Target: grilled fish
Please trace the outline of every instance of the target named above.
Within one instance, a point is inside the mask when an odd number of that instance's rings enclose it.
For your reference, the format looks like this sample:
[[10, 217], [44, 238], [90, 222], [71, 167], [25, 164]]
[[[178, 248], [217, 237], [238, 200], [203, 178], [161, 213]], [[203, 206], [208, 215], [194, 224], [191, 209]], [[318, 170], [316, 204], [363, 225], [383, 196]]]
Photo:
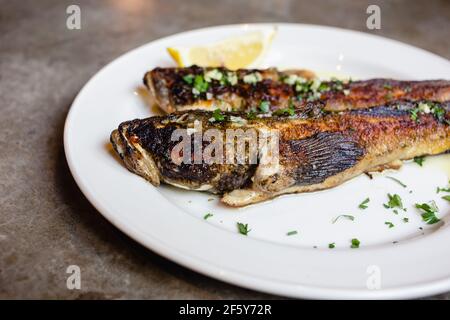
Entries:
[[[111, 135], [111, 143], [129, 170], [143, 177], [156, 186], [162, 182], [186, 189], [223, 194], [222, 202], [231, 206], [243, 206], [273, 198], [283, 194], [307, 192], [334, 187], [360, 174], [396, 161], [410, 159], [417, 156], [438, 154], [450, 150], [450, 102], [399, 102], [370, 108], [337, 112], [326, 112], [316, 103], [308, 103], [308, 110], [296, 111], [295, 115], [283, 114], [270, 117], [260, 114], [256, 116], [245, 113], [227, 113], [200, 111], [192, 111], [123, 122]], [[179, 139], [173, 139], [173, 134], [176, 129], [186, 130], [190, 143], [194, 142], [195, 128], [200, 125], [204, 133], [211, 128], [223, 136], [231, 129], [247, 132], [252, 129], [259, 133], [276, 132], [278, 139], [277, 161], [263, 161], [268, 155], [268, 148], [258, 147], [256, 163], [250, 161], [214, 163], [199, 162], [175, 163], [172, 153], [179, 143]], [[211, 144], [204, 139], [200, 141], [202, 151]], [[189, 160], [193, 159], [195, 151], [189, 144]], [[244, 160], [249, 160], [250, 152], [245, 152]], [[228, 150], [223, 150], [224, 158], [229, 157]]]
[[305, 70], [290, 70], [281, 72], [275, 69], [258, 70], [254, 69], [231, 71], [224, 68], [204, 68], [194, 66], [185, 68], [156, 68], [146, 74], [143, 81], [161, 108], [168, 113], [179, 111], [200, 109], [205, 110], [242, 111], [261, 110], [266, 112], [291, 107], [299, 110], [311, 101], [321, 101], [325, 103], [325, 109], [331, 111], [365, 108], [388, 103], [397, 100], [408, 100], [412, 101], [429, 100], [442, 102], [450, 99], [450, 81], [442, 80], [416, 81], [403, 81], [388, 79], [373, 79], [361, 81], [342, 81], [338, 80], [324, 81], [318, 80], [312, 72]]

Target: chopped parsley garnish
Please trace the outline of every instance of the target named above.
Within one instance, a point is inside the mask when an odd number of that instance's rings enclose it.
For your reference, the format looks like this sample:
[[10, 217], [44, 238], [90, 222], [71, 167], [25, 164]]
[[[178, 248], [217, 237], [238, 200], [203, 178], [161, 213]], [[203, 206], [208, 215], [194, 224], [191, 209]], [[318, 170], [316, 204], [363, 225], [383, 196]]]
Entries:
[[420, 122], [419, 117], [419, 115], [424, 113], [427, 114], [431, 112], [430, 104], [422, 102], [418, 102], [417, 106], [410, 110], [411, 118], [413, 120], [417, 122]]
[[367, 209], [368, 207], [368, 205], [366, 205], [370, 202], [370, 198], [366, 198], [362, 203], [360, 203], [358, 207], [361, 209]]
[[428, 224], [434, 224], [440, 221], [439, 217], [438, 219], [436, 215], [436, 214], [439, 210], [435, 202], [433, 201], [432, 201], [428, 203], [416, 204], [415, 207], [423, 211], [421, 215], [423, 220], [424, 221]]
[[[443, 192], [445, 192], [450, 193], [450, 187], [447, 188], [447, 187], [444, 188], [438, 187], [437, 186], [436, 193]], [[449, 183], [450, 185], [450, 180]]]
[[256, 119], [256, 115], [257, 115], [256, 111], [252, 110], [250, 110], [247, 114], [247, 118], [248, 120], [252, 120]]
[[264, 113], [265, 113], [269, 112], [270, 108], [270, 102], [268, 101], [261, 101], [260, 106], [259, 104], [259, 109]]
[[397, 209], [395, 209], [393, 210], [394, 214], [398, 215], [399, 213]]
[[437, 187], [437, 189], [436, 193], [443, 192], [450, 192], [450, 188], [443, 188]]
[[334, 218], [332, 222], [333, 224], [337, 222], [340, 218], [344, 218], [348, 219], [352, 221], [355, 219], [354, 216], [350, 215], [341, 215], [337, 216], [336, 218]]
[[290, 236], [298, 234], [298, 231], [295, 230], [287, 232], [287, 234], [285, 235]]
[[288, 108], [279, 109], [275, 110], [272, 114], [277, 116], [284, 115], [294, 116], [295, 114], [295, 109], [293, 104], [291, 103], [290, 103]]
[[300, 93], [304, 93], [306, 94], [312, 91], [311, 88], [313, 81], [306, 81], [305, 79], [301, 78], [300, 77], [301, 81], [297, 81], [295, 87], [296, 92]]
[[252, 229], [248, 229], [248, 224], [245, 224], [238, 222], [237, 225], [239, 233], [247, 236], [248, 234], [251, 230]]
[[403, 209], [403, 205], [402, 202], [401, 197], [397, 194], [392, 195], [388, 193], [388, 196], [389, 200], [387, 204], [383, 204], [385, 208], [398, 208]]
[[442, 106], [435, 104], [434, 103], [432, 109], [431, 107], [431, 112], [437, 120], [441, 122], [445, 120], [445, 114], [446, 114], [445, 110]]
[[413, 108], [415, 109], [410, 110], [410, 116], [413, 121], [418, 122], [419, 110], [418, 108]]
[[388, 84], [384, 84], [383, 87], [384, 88], [388, 90], [392, 90], [392, 85]]
[[445, 195], [447, 196], [444, 196], [441, 198], [447, 201], [450, 201], [450, 195]]
[[414, 157], [413, 161], [419, 165], [419, 166], [423, 166], [423, 162], [425, 161], [425, 157], [423, 156], [419, 157]]
[[320, 98], [322, 93], [330, 91], [342, 91], [344, 87], [342, 81], [335, 79], [327, 82], [323, 82], [318, 79], [308, 80], [302, 77], [295, 75], [290, 75], [283, 78], [283, 82], [293, 86], [297, 94], [297, 99], [300, 100], [312, 101], [316, 100]]
[[388, 178], [398, 183], [399, 184], [404, 188], [405, 188], [408, 186], [402, 182], [398, 179], [390, 176], [386, 176], [386, 178]]
[[387, 221], [383, 224], [388, 225], [389, 228], [393, 228], [394, 226], [395, 225], [391, 222]]
[[209, 120], [217, 121], [221, 121], [225, 120], [225, 116], [222, 113], [220, 109], [216, 109], [216, 111], [215, 109], [212, 115], [212, 118]]
[[416, 107], [410, 110], [411, 118], [413, 120], [417, 122], [419, 122], [419, 118], [418, 118], [420, 114], [429, 114], [431, 113], [434, 117], [434, 118], [440, 122], [444, 122], [448, 124], [450, 123], [449, 120], [445, 119], [446, 110], [439, 104], [434, 102], [419, 102]]
[[209, 83], [205, 81], [204, 77], [201, 75], [196, 75], [194, 79], [194, 82], [193, 86], [194, 86], [193, 90], [194, 94], [198, 94], [203, 93], [207, 91], [209, 87]]
[[409, 218], [406, 217], [402, 219], [404, 221], [402, 222], [408, 223], [409, 222]]
[[329, 245], [328, 243], [328, 248], [332, 249], [335, 248], [335, 243], [330, 243]]
[[332, 88], [325, 82], [321, 82], [317, 89], [318, 92], [325, 92], [330, 90]]
[[334, 77], [332, 78], [331, 79], [331, 86], [334, 91], [342, 91], [344, 87], [344, 82]]
[[191, 85], [192, 84], [194, 79], [194, 75], [190, 74], [186, 75], [182, 77], [183, 79], [186, 83]]
[[205, 214], [204, 218], [203, 216], [204, 220], [207, 220], [209, 218], [213, 216], [214, 215], [210, 213], [206, 213], [208, 214]]
[[352, 240], [351, 238], [351, 248], [359, 248], [360, 244], [360, 242], [357, 238], [353, 238]]

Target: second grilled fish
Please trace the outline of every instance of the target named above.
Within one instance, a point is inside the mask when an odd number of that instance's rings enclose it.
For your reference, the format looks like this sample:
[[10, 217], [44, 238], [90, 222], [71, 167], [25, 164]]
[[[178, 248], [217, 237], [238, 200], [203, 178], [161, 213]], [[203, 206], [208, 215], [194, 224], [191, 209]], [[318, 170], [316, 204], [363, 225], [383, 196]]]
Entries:
[[304, 70], [279, 71], [275, 69], [255, 70], [243, 70], [231, 71], [224, 68], [204, 68], [194, 66], [186, 68], [157, 68], [145, 74], [144, 83], [153, 95], [157, 104], [166, 112], [182, 111], [199, 109], [204, 110], [220, 109], [224, 111], [243, 111], [258, 110], [266, 112], [291, 107], [297, 109], [303, 108], [308, 101], [320, 101], [324, 103], [326, 110], [335, 111], [364, 108], [387, 103], [397, 100], [404, 100], [417, 101], [422, 100], [445, 101], [450, 100], [450, 81], [442, 80], [416, 81], [403, 81], [388, 79], [375, 79], [360, 81], [318, 81], [312, 72]]
[[[334, 187], [362, 173], [398, 160], [404, 160], [419, 156], [437, 154], [450, 150], [450, 103], [418, 102], [399, 102], [371, 108], [333, 113], [322, 113], [320, 106], [308, 104], [308, 112], [298, 112], [291, 116], [285, 115], [271, 117], [257, 116], [241, 113], [224, 114], [216, 112], [193, 111], [124, 122], [111, 135], [111, 142], [129, 170], [142, 176], [156, 186], [163, 182], [187, 189], [224, 194], [222, 201], [229, 206], [243, 206], [269, 199], [283, 194], [314, 191]], [[172, 153], [180, 141], [173, 140], [173, 132], [178, 129], [184, 129], [194, 141], [195, 127], [201, 123], [203, 132], [212, 129], [224, 136], [227, 129], [255, 130], [259, 133], [276, 132], [278, 139], [278, 160], [262, 164], [268, 152], [266, 147], [257, 149], [257, 162], [227, 163], [208, 163], [204, 161], [187, 163], [175, 163]], [[209, 145], [204, 139], [201, 143], [203, 149]], [[196, 152], [192, 147], [192, 156]], [[249, 159], [246, 153], [245, 160]]]

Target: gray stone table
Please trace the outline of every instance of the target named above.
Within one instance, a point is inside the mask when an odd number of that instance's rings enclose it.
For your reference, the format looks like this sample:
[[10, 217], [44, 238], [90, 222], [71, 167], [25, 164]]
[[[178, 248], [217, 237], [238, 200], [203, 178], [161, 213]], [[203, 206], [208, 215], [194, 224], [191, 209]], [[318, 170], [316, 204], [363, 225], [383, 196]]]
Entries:
[[[105, 220], [84, 197], [73, 180], [65, 160], [62, 135], [65, 117], [75, 96], [90, 77], [111, 60], [137, 46], [164, 36], [191, 29], [215, 25], [249, 22], [287, 22], [329, 25], [375, 33], [420, 47], [450, 59], [450, 1], [428, 0], [357, 1], [351, 0], [275, 1], [203, 0], [196, 1], [180, 0], [132, 0], [60, 1], [54, 0], [22, 1], [0, 0], [0, 298], [124, 299], [129, 298], [230, 299], [279, 298], [226, 284], [195, 273], [154, 254], [126, 236]], [[381, 29], [375, 32], [366, 29], [366, 7], [372, 3], [381, 5]], [[80, 266], [82, 271], [82, 290], [68, 290], [66, 286], [66, 267], [72, 264]], [[81, 30], [67, 30], [66, 25], [66, 7], [71, 4], [78, 4], [81, 9]], [[444, 294], [433, 298], [448, 299], [450, 295]]]

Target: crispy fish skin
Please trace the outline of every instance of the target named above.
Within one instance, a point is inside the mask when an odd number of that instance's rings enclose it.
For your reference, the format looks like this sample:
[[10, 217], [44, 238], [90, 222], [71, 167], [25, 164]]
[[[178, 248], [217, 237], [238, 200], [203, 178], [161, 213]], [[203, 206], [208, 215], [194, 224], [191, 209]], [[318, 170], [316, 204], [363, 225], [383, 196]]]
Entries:
[[[338, 111], [356, 109], [361, 109], [388, 103], [392, 101], [401, 100], [415, 101], [426, 100], [444, 102], [450, 100], [450, 81], [444, 80], [405, 81], [389, 79], [369, 79], [371, 80], [357, 81], [343, 84], [343, 91], [329, 91], [322, 94], [320, 99], [326, 103], [325, 109], [331, 111]], [[344, 90], [349, 90], [347, 95]]]
[[[297, 90], [295, 84], [289, 84], [284, 80], [291, 75], [296, 75], [311, 81], [315, 76], [312, 72], [305, 70], [291, 70], [280, 72], [273, 68], [262, 70], [237, 70], [238, 81], [236, 85], [224, 84], [216, 80], [212, 80], [207, 92], [196, 95], [192, 92], [193, 87], [182, 79], [185, 75], [202, 75], [211, 70], [216, 69], [224, 75], [231, 71], [224, 68], [204, 68], [194, 66], [185, 68], [156, 68], [145, 74], [144, 83], [155, 98], [158, 105], [165, 111], [169, 113], [177, 111], [196, 110], [196, 109], [209, 110], [220, 109], [224, 111], [234, 110], [247, 112], [253, 109], [258, 109], [262, 101], [269, 101], [272, 111], [285, 108], [292, 104], [299, 109], [312, 99], [324, 102], [326, 110], [337, 111], [364, 108], [384, 104], [398, 100], [408, 100], [412, 101], [427, 100], [443, 102], [450, 100], [450, 80], [402, 81], [390, 79], [373, 79], [361, 81], [342, 82], [338, 81], [322, 81], [323, 87], [329, 90], [319, 89], [317, 96], [310, 96]], [[242, 80], [244, 76], [256, 72], [261, 75], [261, 80], [254, 84], [246, 83]]]
[[[283, 194], [315, 191], [334, 187], [364, 172], [387, 165], [399, 160], [406, 160], [418, 156], [438, 154], [450, 150], [450, 102], [432, 104], [439, 108], [440, 112], [426, 110], [418, 115], [417, 119], [412, 116], [419, 103], [399, 102], [394, 104], [358, 110], [353, 110], [336, 113], [323, 113], [312, 117], [308, 114], [298, 113], [292, 117], [284, 116], [265, 117], [253, 119], [244, 113], [226, 114], [224, 120], [211, 122], [212, 112], [194, 111], [125, 122], [111, 134], [111, 142], [129, 170], [142, 176], [155, 185], [163, 182], [187, 189], [206, 191], [223, 194], [222, 202], [228, 205], [238, 207], [270, 199]], [[267, 165], [259, 164], [207, 164], [203, 162], [198, 164], [175, 164], [171, 157], [171, 151], [178, 142], [171, 141], [172, 132], [176, 129], [192, 128], [196, 120], [202, 122], [203, 130], [216, 129], [222, 132], [229, 128], [252, 129], [260, 131], [276, 130], [279, 134], [279, 162]], [[231, 120], [240, 117], [243, 121], [235, 122]], [[259, 159], [264, 156], [263, 151], [259, 150]]]
[[[151, 93], [159, 107], [169, 114], [176, 111], [197, 110], [209, 110], [220, 109], [224, 111], [243, 111], [258, 107], [262, 101], [269, 101], [278, 108], [284, 108], [288, 106], [289, 99], [294, 94], [292, 86], [279, 81], [284, 77], [294, 74], [306, 79], [312, 79], [316, 76], [310, 71], [306, 70], [288, 70], [280, 72], [273, 68], [260, 70], [252, 69], [241, 69], [233, 72], [236, 74], [238, 82], [234, 85], [226, 84], [222, 84], [216, 80], [211, 81], [208, 92], [212, 96], [209, 100], [206, 93], [202, 93], [197, 96], [192, 92], [193, 86], [185, 82], [182, 78], [187, 75], [202, 75], [206, 72], [216, 69], [225, 75], [232, 71], [222, 68], [204, 68], [195, 66], [184, 68], [156, 68], [146, 73], [144, 77], [144, 83]], [[251, 84], [243, 82], [243, 77], [256, 72], [261, 75], [261, 80], [255, 84]]]

